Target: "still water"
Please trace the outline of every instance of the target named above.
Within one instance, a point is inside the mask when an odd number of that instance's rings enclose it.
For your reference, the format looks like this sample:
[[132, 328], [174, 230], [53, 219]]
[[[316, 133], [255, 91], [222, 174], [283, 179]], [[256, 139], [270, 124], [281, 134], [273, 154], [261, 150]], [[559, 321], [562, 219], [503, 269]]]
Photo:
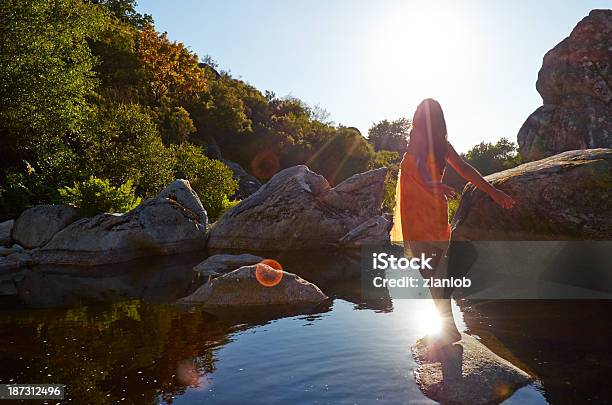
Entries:
[[[411, 355], [410, 346], [420, 337], [436, 328], [434, 305], [428, 300], [383, 299], [369, 302], [361, 299], [359, 292], [358, 263], [327, 257], [322, 260], [307, 259], [284, 260], [286, 270], [297, 272], [318, 284], [333, 300], [299, 315], [275, 310], [217, 315], [173, 305], [168, 297], [193, 288], [189, 262], [171, 265], [162, 262], [133, 264], [130, 271], [82, 276], [60, 269], [37, 269], [38, 273], [47, 273], [45, 280], [31, 281], [32, 294], [45, 295], [45, 287], [68, 277], [84, 290], [32, 301], [29, 308], [15, 309], [6, 303], [0, 313], [0, 383], [62, 383], [67, 385], [67, 398], [60, 403], [93, 404], [197, 404], [201, 403], [256, 404], [282, 403], [327, 404], [421, 404], [434, 403], [420, 392], [412, 375], [417, 366]], [[612, 375], [609, 346], [612, 324], [609, 315], [612, 305], [607, 301], [533, 302], [517, 301], [479, 303], [460, 301], [453, 306], [461, 329], [477, 336], [495, 352], [535, 375], [537, 382], [519, 390], [503, 403], [512, 404], [604, 403], [612, 397], [606, 383]], [[128, 299], [135, 279], [149, 294], [146, 299]], [[99, 302], [100, 292], [93, 291], [93, 284], [109, 286], [104, 289], [106, 303], [90, 303], [93, 295]], [[130, 274], [126, 281], [126, 272], [151, 273], [149, 278]], [[159, 284], [168, 285], [170, 292], [161, 290]], [[162, 276], [169, 268], [172, 276]]]

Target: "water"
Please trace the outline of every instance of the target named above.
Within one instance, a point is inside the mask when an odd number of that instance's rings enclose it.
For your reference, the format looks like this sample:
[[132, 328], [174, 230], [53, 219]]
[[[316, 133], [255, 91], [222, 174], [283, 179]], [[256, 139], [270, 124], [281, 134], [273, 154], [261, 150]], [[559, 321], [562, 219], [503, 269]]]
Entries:
[[[0, 311], [0, 383], [62, 383], [67, 385], [67, 397], [62, 403], [93, 404], [130, 403], [136, 404], [271, 403], [338, 404], [425, 404], [433, 402], [424, 396], [415, 384], [413, 373], [417, 366], [411, 355], [410, 346], [420, 337], [436, 328], [436, 318], [432, 303], [427, 300], [391, 300], [363, 301], [359, 294], [359, 281], [355, 263], [332, 257], [282, 259], [288, 269], [306, 274], [334, 299], [304, 314], [270, 311], [246, 312], [220, 316], [168, 304], [167, 292], [152, 294], [146, 300], [125, 298], [102, 304], [92, 304], [67, 293], [69, 305], [62, 308], [4, 309]], [[509, 301], [501, 303], [460, 302], [453, 307], [460, 327], [476, 335], [494, 351], [538, 376], [538, 381], [521, 389], [504, 402], [510, 404], [604, 403], [610, 398], [604, 383], [611, 375], [609, 340], [612, 324], [608, 315], [612, 305], [606, 301], [541, 303]], [[190, 261], [177, 265], [162, 265], [160, 272], [172, 267], [173, 293], [194, 288], [182, 273], [189, 274]], [[144, 280], [149, 290], [168, 278], [157, 275]], [[58, 304], [67, 297], [53, 297], [42, 302]], [[101, 284], [114, 286], [121, 297], [121, 282], [107, 282]], [[45, 277], [67, 277], [56, 268]], [[80, 295], [99, 298], [99, 294], [82, 291]], [[134, 265], [132, 271], [143, 272], [142, 264]], [[111, 272], [105, 278], [126, 278]], [[33, 292], [44, 296], [44, 288]]]

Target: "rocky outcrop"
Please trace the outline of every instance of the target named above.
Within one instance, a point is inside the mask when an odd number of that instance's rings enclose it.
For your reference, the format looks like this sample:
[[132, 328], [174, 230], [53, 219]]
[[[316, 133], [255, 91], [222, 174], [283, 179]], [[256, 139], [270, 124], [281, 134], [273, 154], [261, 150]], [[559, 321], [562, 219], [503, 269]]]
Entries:
[[262, 257], [250, 254], [242, 254], [238, 255], [230, 254], [218, 254], [209, 257], [205, 260], [194, 267], [194, 271], [196, 271], [203, 276], [218, 276], [229, 272], [240, 267], [251, 265], [261, 262], [263, 259]]
[[177, 179], [166, 187], [156, 198], [167, 198], [176, 201], [184, 207], [196, 214], [198, 219], [198, 222], [206, 227], [208, 222], [207, 213], [202, 204], [196, 192], [191, 187], [189, 181], [181, 179]]
[[42, 246], [49, 242], [54, 235], [66, 227], [77, 219], [77, 211], [71, 207], [60, 205], [38, 205], [24, 211], [16, 220], [12, 232], [12, 238], [18, 243], [26, 248], [37, 248]]
[[7, 246], [11, 245], [12, 241], [12, 236], [11, 238], [12, 231], [15, 221], [13, 220], [8, 220], [1, 223], [0, 224], [0, 246]]
[[487, 240], [492, 241], [517, 240], [612, 240], [612, 149], [588, 149], [565, 152], [545, 159], [521, 165], [515, 168], [489, 175], [485, 178], [496, 187], [506, 192], [516, 200], [516, 205], [511, 210], [505, 210], [496, 205], [489, 197], [470, 184], [466, 187], [452, 224], [454, 240]]
[[235, 193], [231, 198], [241, 200], [246, 198], [256, 192], [262, 185], [260, 181], [255, 177], [247, 173], [238, 163], [223, 159], [222, 162], [228, 166], [232, 170], [233, 174], [233, 178], [238, 182], [238, 189]]
[[612, 10], [592, 10], [589, 15], [579, 22], [570, 35], [545, 55], [536, 86], [543, 99], [544, 105], [537, 109], [524, 123], [517, 136], [522, 161], [533, 161], [568, 150], [612, 147]]
[[59, 264], [92, 265], [121, 262], [148, 255], [167, 255], [203, 249], [205, 245], [206, 219], [204, 210], [199, 200], [187, 182], [182, 180], [171, 184], [155, 198], [146, 201], [130, 212], [123, 214], [101, 214], [91, 218], [81, 219], [56, 234], [49, 243], [34, 253], [34, 261], [38, 264]]
[[200, 304], [205, 307], [226, 308], [265, 305], [294, 305], [319, 303], [327, 299], [318, 287], [294, 274], [272, 268], [264, 264], [255, 265], [242, 267], [215, 279], [203, 285], [192, 294], [180, 300], [179, 303], [194, 304]]
[[434, 347], [428, 344], [425, 339], [420, 339], [412, 348], [413, 354], [419, 366], [415, 373], [417, 383], [425, 395], [443, 404], [474, 405], [494, 404], [499, 403], [508, 397], [517, 389], [529, 383], [532, 379], [527, 373], [492, 352], [488, 348], [471, 336], [462, 334], [462, 340], [452, 345]]
[[[324, 177], [309, 170], [306, 166], [301, 165], [286, 169], [278, 173], [254, 194], [240, 202], [215, 223], [211, 230], [208, 242], [209, 249], [236, 249], [252, 251], [266, 251], [324, 249], [338, 244], [341, 239], [356, 228], [373, 219], [381, 216], [381, 207], [384, 191], [384, 181], [387, 169], [383, 168], [355, 175], [332, 188]], [[383, 234], [380, 241], [388, 241], [388, 234]]]

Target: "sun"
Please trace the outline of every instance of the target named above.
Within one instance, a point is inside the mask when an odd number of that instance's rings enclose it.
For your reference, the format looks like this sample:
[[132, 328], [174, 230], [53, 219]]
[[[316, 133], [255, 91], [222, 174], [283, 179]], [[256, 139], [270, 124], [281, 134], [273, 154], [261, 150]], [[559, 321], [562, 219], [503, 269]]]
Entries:
[[387, 12], [371, 27], [369, 39], [368, 57], [374, 85], [383, 92], [407, 92], [416, 99], [435, 96], [466, 74], [461, 67], [466, 65], [466, 58], [470, 58], [473, 46], [473, 40], [467, 18], [448, 3], [432, 2], [404, 2], [396, 5], [393, 10]]

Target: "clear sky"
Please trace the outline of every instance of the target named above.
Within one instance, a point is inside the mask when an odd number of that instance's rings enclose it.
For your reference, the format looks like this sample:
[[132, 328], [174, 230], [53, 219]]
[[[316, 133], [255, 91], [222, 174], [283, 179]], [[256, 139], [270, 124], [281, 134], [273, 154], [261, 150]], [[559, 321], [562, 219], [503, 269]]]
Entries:
[[418, 102], [425, 97], [433, 97], [439, 100], [445, 111], [450, 140], [460, 152], [483, 140], [494, 141], [503, 136], [515, 141], [517, 132], [527, 116], [543, 102], [535, 88], [535, 81], [545, 53], [569, 34], [573, 27], [593, 8], [611, 8], [611, 0], [424, 0], [420, 1], [362, 0], [175, 0], [140, 0], [138, 11], [154, 15], [157, 31], [167, 31], [170, 38], [184, 43], [200, 56], [209, 55], [224, 69], [262, 90], [271, 90], [280, 96], [289, 94], [326, 109], [335, 123], [359, 128], [364, 135], [373, 123], [383, 119], [411, 117]]

